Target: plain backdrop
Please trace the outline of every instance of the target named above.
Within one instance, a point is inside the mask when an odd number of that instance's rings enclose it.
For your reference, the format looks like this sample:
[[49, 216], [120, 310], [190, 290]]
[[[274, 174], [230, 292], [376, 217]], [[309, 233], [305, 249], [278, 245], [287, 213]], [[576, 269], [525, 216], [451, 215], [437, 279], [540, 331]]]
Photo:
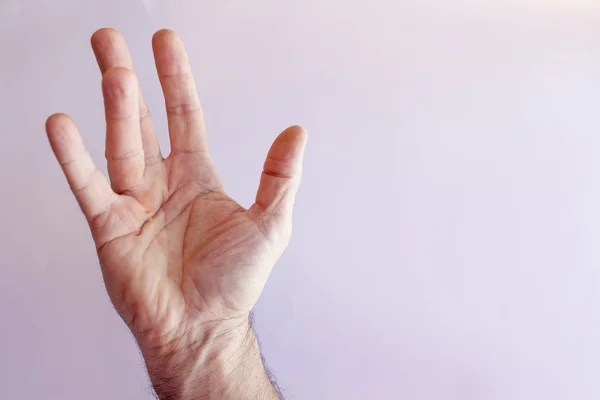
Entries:
[[89, 231], [47, 142], [43, 125], [48, 114], [65, 111], [75, 119], [96, 162], [104, 165], [104, 124], [99, 75], [88, 39], [97, 28], [108, 26], [121, 30], [129, 42], [144, 91], [154, 115], [165, 155], [168, 151], [165, 112], [151, 54], [151, 34], [164, 27], [178, 31], [186, 44], [205, 110], [210, 149], [228, 192], [244, 206], [252, 203], [266, 151], [276, 135], [288, 125], [303, 124], [309, 132], [303, 182], [297, 203], [292, 244], [274, 271], [256, 309], [257, 329], [265, 356], [288, 399], [333, 400], [572, 400], [600, 398], [600, 8], [597, 1], [392, 1], [306, 0], [302, 1], [58, 0], [0, 0], [0, 399], [76, 400], [151, 399], [150, 388], [134, 341], [108, 301]]

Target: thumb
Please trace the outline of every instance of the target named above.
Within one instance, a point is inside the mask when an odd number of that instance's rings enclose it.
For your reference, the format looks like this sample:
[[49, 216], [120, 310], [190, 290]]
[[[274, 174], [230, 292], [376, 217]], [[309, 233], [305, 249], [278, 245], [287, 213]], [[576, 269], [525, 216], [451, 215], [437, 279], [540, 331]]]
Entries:
[[262, 222], [268, 234], [276, 227], [282, 224], [291, 228], [291, 216], [295, 198], [301, 179], [303, 154], [307, 141], [307, 133], [301, 126], [292, 126], [281, 133], [272, 144], [265, 161], [255, 204], [260, 210]]

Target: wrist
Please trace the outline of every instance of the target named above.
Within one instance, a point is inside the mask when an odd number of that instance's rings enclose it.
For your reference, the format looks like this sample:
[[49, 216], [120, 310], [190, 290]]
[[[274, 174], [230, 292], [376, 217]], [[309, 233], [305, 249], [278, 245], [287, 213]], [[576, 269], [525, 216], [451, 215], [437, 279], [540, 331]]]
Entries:
[[142, 351], [151, 381], [160, 400], [236, 399], [249, 397], [254, 398], [255, 394], [262, 394], [262, 398], [277, 398], [263, 367], [257, 340], [247, 318], [240, 318], [216, 323], [206, 324], [189, 332], [185, 336], [169, 342], [157, 349]]

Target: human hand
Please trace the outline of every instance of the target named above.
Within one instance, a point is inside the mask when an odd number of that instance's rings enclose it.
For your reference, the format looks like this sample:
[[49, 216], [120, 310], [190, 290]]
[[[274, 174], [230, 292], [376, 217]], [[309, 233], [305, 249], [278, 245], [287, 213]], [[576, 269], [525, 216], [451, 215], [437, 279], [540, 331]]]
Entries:
[[[249, 314], [257, 301], [271, 271], [290, 240], [294, 198], [300, 182], [302, 157], [307, 138], [305, 131], [299, 126], [290, 127], [278, 136], [268, 153], [254, 204], [247, 211], [225, 193], [207, 149], [204, 122], [192, 74], [183, 45], [174, 32], [163, 29], [152, 37], [155, 61], [166, 103], [171, 149], [169, 156], [163, 160], [147, 105], [142, 96], [124, 39], [117, 31], [103, 28], [92, 36], [92, 44], [101, 72], [107, 125], [106, 152], [110, 184], [94, 164], [73, 121], [65, 114], [55, 114], [48, 119], [46, 127], [50, 143], [89, 224], [96, 246], [107, 290], [116, 309], [136, 338], [149, 368], [186, 363], [184, 353], [206, 358], [208, 343], [222, 349], [235, 342], [239, 348], [244, 346]], [[227, 338], [217, 345], [219, 337]]]

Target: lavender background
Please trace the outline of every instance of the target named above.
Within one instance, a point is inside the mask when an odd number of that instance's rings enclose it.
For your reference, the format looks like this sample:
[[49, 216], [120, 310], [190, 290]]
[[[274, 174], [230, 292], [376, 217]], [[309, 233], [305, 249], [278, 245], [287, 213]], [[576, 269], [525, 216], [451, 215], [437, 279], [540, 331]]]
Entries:
[[45, 117], [60, 110], [74, 116], [97, 163], [103, 162], [104, 127], [99, 75], [88, 41], [95, 29], [109, 25], [121, 30], [127, 38], [166, 153], [168, 144], [161, 93], [152, 60], [150, 40], [153, 31], [167, 26], [178, 31], [186, 43], [205, 109], [211, 150], [228, 191], [244, 205], [251, 205], [267, 148], [278, 132], [295, 122], [306, 126], [310, 134], [303, 185], [298, 198], [293, 242], [272, 276], [257, 308], [257, 328], [269, 366], [274, 370], [288, 399], [533, 400], [600, 398], [600, 10], [596, 1], [429, 2], [400, 0], [213, 1], [119, 0], [89, 1], [0, 0], [0, 399], [88, 400], [151, 398], [142, 364], [131, 336], [113, 310], [106, 295], [88, 229], [45, 139]]

